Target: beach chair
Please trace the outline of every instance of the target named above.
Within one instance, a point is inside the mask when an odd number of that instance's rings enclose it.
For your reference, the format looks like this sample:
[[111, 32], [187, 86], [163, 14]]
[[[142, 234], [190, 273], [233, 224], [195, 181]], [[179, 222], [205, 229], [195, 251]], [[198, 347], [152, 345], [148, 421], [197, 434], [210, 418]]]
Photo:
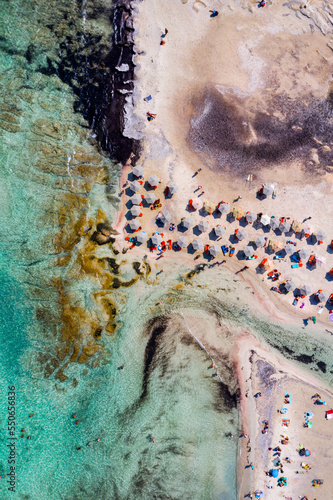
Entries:
[[235, 247], [233, 247], [230, 249], [229, 256], [232, 257], [233, 256], [235, 251]]
[[265, 264], [267, 262], [267, 258], [264, 258], [259, 265], [260, 268], [262, 268]]
[[[228, 249], [226, 245], [222, 245], [222, 251], [225, 256], [228, 252]], [[333, 273], [333, 268], [332, 270], [332, 275]]]

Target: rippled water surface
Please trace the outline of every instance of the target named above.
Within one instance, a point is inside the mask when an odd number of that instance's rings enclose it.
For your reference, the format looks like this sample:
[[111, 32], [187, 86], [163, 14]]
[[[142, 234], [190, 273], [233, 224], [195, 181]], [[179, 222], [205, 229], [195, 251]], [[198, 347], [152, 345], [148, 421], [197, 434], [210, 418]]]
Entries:
[[[1, 401], [6, 402], [7, 385], [16, 386], [16, 493], [8, 492], [6, 406], [1, 405], [1, 422], [0, 481], [1, 499], [13, 498], [29, 500], [88, 499], [235, 499], [237, 440], [226, 439], [226, 433], [238, 431], [237, 387], [230, 360], [224, 359], [221, 380], [212, 377], [209, 356], [190, 335], [184, 317], [187, 309], [226, 321], [232, 342], [233, 327], [248, 327], [278, 350], [282, 334], [277, 327], [249, 318], [247, 308], [229, 305], [229, 293], [235, 286], [233, 279], [216, 282], [211, 271], [201, 273], [196, 285], [184, 278], [187, 268], [166, 273], [158, 286], [154, 285], [156, 272], [142, 258], [134, 268], [127, 255], [114, 251], [112, 225], [118, 201], [120, 164], [110, 159], [117, 147], [111, 144], [103, 127], [103, 113], [108, 103], [112, 41], [112, 5], [104, 0], [68, 2], [53, 0], [34, 2], [0, 0], [0, 191], [1, 367]], [[289, 350], [283, 353], [295, 361], [304, 351], [288, 332], [283, 338]], [[304, 338], [313, 370], [325, 346]], [[105, 246], [96, 244], [97, 238], [107, 238]], [[213, 349], [214, 336], [206, 340]], [[162, 297], [163, 309], [155, 306]], [[330, 376], [328, 354], [326, 376]], [[149, 438], [150, 433], [157, 439], [153, 444]], [[214, 291], [214, 298], [208, 296], [209, 289]]]

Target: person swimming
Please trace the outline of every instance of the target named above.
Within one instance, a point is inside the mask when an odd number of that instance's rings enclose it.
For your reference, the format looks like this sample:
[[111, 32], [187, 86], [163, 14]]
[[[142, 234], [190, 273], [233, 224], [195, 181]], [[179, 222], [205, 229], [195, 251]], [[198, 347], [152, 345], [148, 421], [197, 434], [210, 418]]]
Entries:
[[155, 443], [155, 439], [150, 433], [149, 438], [153, 443]]

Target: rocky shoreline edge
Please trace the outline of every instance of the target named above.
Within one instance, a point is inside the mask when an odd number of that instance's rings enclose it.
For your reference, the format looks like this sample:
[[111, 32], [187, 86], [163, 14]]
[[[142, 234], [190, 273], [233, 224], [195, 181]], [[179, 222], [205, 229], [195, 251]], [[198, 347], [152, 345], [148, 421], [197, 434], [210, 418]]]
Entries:
[[103, 148], [110, 152], [113, 159], [122, 163], [126, 163], [131, 154], [138, 158], [141, 148], [139, 140], [126, 131], [126, 124], [133, 109], [133, 98], [135, 71], [135, 49], [133, 11], [135, 3], [133, 0], [118, 0], [114, 6], [113, 17], [113, 44], [110, 56], [110, 70], [111, 80], [108, 95], [107, 103], [102, 111], [100, 120], [96, 131], [100, 143]]

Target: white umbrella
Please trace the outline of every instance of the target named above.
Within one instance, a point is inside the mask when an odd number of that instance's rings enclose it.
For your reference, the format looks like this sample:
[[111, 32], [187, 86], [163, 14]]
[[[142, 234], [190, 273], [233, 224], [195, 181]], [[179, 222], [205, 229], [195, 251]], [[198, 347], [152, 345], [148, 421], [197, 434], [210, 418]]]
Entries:
[[303, 285], [300, 289], [301, 296], [302, 295], [307, 295], [311, 294], [311, 289], [309, 285]]
[[273, 194], [274, 190], [274, 185], [270, 184], [265, 184], [263, 188], [263, 194], [267, 196], [269, 196]]
[[264, 214], [265, 215], [262, 215], [260, 220], [261, 224], [265, 226], [270, 225], [270, 221], [271, 221], [270, 217], [268, 215]]
[[227, 229], [223, 226], [218, 225], [218, 226], [214, 228], [215, 235], [219, 237], [221, 237], [225, 234], [226, 230]]
[[320, 255], [317, 255], [316, 258], [316, 264], [320, 267], [322, 267], [326, 262], [326, 258]]
[[140, 222], [136, 219], [129, 221], [129, 225], [132, 231], [136, 231], [140, 226]]
[[217, 208], [218, 211], [222, 214], [229, 213], [230, 211], [230, 204], [228, 203], [220, 203]]
[[147, 241], [147, 235], [145, 231], [141, 231], [136, 237], [137, 242], [141, 243], [145, 243], [143, 242]]
[[209, 248], [209, 253], [213, 256], [215, 257], [216, 256], [221, 252], [221, 247], [217, 245], [214, 245]]
[[291, 255], [295, 252], [295, 248], [294, 245], [289, 243], [285, 247], [285, 251], [287, 255]]
[[263, 247], [265, 245], [266, 241], [264, 237], [262, 236], [258, 236], [255, 241], [256, 246], [259, 247]]
[[240, 241], [246, 238], [247, 236], [247, 232], [244, 228], [240, 228], [236, 235], [236, 238]]
[[188, 228], [193, 227], [194, 223], [194, 221], [191, 217], [187, 217], [182, 223], [184, 227]]
[[154, 203], [157, 199], [156, 195], [152, 192], [148, 192], [150, 193], [147, 193], [145, 197], [145, 201], [149, 204], [150, 204]]
[[273, 230], [277, 229], [278, 228], [280, 224], [279, 219], [274, 217], [273, 219], [273, 216], [270, 220], [270, 224]]
[[180, 248], [184, 248], [188, 246], [188, 240], [185, 236], [181, 236], [178, 240], [177, 243]]
[[285, 222], [280, 223], [279, 228], [281, 232], [285, 232], [285, 233], [289, 232], [291, 227], [289, 223], [287, 221], [283, 221]]
[[252, 223], [256, 220], [257, 216], [255, 212], [251, 211], [247, 213], [246, 213], [245, 217], [247, 221], [247, 222]]
[[166, 210], [164, 210], [164, 211], [160, 217], [160, 219], [162, 222], [162, 223], [166, 224], [170, 223], [170, 222], [172, 218], [170, 213]]
[[329, 297], [329, 294], [326, 292], [320, 292], [318, 297], [320, 302], [322, 302], [326, 303]]
[[148, 180], [148, 184], [152, 187], [157, 187], [159, 183], [159, 178], [155, 175], [151, 175], [153, 176], [150, 176]]
[[294, 291], [296, 288], [296, 284], [292, 281], [294, 280], [290, 280], [286, 282], [285, 287], [287, 290], [288, 291]]
[[300, 259], [307, 259], [309, 255], [309, 251], [305, 248], [304, 248], [299, 251], [299, 255]]
[[254, 248], [252, 246], [248, 246], [244, 249], [244, 253], [246, 257], [248, 257], [253, 256], [254, 252]]
[[326, 233], [325, 235], [324, 231], [320, 230], [316, 233], [316, 237], [317, 241], [323, 241], [326, 237]]
[[136, 194], [134, 195], [130, 198], [130, 199], [133, 205], [138, 205], [142, 202], [142, 198], [141, 195], [137, 194]]
[[140, 215], [141, 211], [142, 210], [138, 207], [140, 206], [135, 205], [130, 209], [131, 215], [135, 217]]
[[202, 240], [198, 239], [195, 239], [192, 243], [193, 248], [196, 250], [201, 250], [199, 249], [203, 248], [203, 244]]
[[209, 223], [206, 221], [200, 221], [198, 224], [198, 229], [202, 232], [204, 232], [208, 230], [209, 228]]
[[139, 182], [135, 180], [136, 181], [131, 182], [130, 184], [130, 188], [133, 192], [137, 192], [141, 187], [140, 183]]
[[151, 237], [151, 240], [153, 244], [153, 245], [157, 246], [161, 244], [162, 240], [162, 236], [160, 234], [156, 233]]
[[301, 231], [305, 234], [312, 234], [313, 230], [313, 228], [309, 225], [307, 225], [303, 227], [303, 231]]
[[192, 206], [195, 210], [200, 209], [201, 209], [203, 205], [203, 201], [199, 198], [197, 198], [192, 201]]
[[171, 195], [175, 194], [178, 190], [179, 189], [177, 185], [174, 183], [173, 183], [169, 185], [169, 192]]
[[140, 166], [135, 166], [133, 169], [133, 173], [136, 177], [140, 177], [143, 176], [143, 172], [144, 172], [142, 167]]

